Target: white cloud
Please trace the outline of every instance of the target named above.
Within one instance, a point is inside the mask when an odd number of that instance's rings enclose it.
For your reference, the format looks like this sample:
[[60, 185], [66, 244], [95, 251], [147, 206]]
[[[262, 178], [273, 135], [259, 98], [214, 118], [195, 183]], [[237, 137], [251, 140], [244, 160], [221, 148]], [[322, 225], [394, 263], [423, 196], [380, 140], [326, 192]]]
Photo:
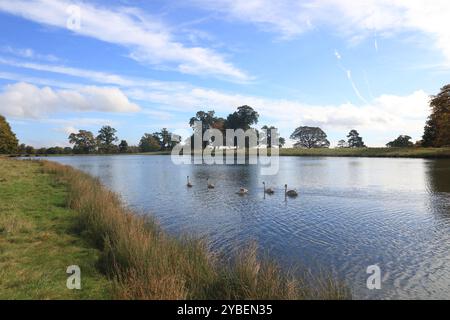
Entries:
[[327, 26], [337, 30], [353, 42], [358, 41], [374, 34], [382, 37], [404, 32], [416, 32], [429, 36], [435, 48], [441, 51], [448, 64], [450, 64], [450, 0], [361, 0], [357, 1], [351, 0], [306, 0], [302, 1], [292, 0], [250, 0], [246, 1], [234, 0], [190, 0], [204, 8], [220, 12], [226, 16], [246, 22], [253, 23], [278, 33], [284, 38], [291, 38], [299, 35], [315, 27]]
[[[130, 78], [115, 74], [91, 70], [78, 68], [69, 67], [64, 65], [47, 64], [19, 61], [11, 59], [7, 59], [0, 57], [0, 64], [39, 71], [61, 74], [84, 79], [93, 82], [110, 85], [115, 85], [123, 87], [136, 87], [155, 88], [162, 89], [167, 86], [167, 82], [138, 78]], [[13, 80], [18, 80], [15, 76], [10, 73], [0, 73], [0, 77], [2, 77]], [[48, 80], [40, 82], [46, 82], [53, 86], [57, 86], [60, 81], [54, 82]], [[59, 87], [76, 87], [74, 84], [62, 83]], [[183, 86], [181, 83], [171, 82], [172, 89], [174, 86], [178, 87]]]
[[184, 91], [170, 92], [145, 91], [137, 89], [132, 90], [128, 93], [131, 97], [152, 102], [180, 112], [194, 112], [202, 108], [211, 108], [222, 114], [226, 114], [232, 111], [238, 106], [247, 104], [255, 108], [264, 120], [276, 125], [282, 130], [284, 135], [288, 135], [294, 128], [300, 125], [309, 125], [320, 126], [328, 130], [346, 132], [353, 128], [369, 133], [373, 136], [403, 134], [409, 134], [415, 139], [419, 139], [423, 132], [423, 127], [429, 112], [428, 102], [429, 96], [422, 89], [405, 96], [391, 95], [382, 95], [374, 99], [372, 103], [366, 103], [360, 106], [349, 103], [338, 105], [313, 105], [291, 100], [279, 100], [260, 97], [224, 93], [219, 91], [200, 88], [192, 88]]
[[[154, 106], [140, 109], [140, 113], [161, 121], [170, 122], [169, 128], [175, 128], [180, 115], [192, 114], [200, 109], [213, 109], [225, 116], [239, 106], [246, 104], [253, 106], [261, 115], [261, 121], [278, 126], [282, 130], [283, 136], [288, 136], [293, 129], [300, 125], [319, 125], [328, 131], [344, 134], [353, 127], [378, 139], [376, 140], [367, 139], [370, 145], [382, 145], [399, 134], [409, 134], [415, 139], [419, 139], [423, 131], [423, 127], [429, 112], [428, 101], [430, 96], [422, 90], [418, 90], [408, 95], [381, 95], [368, 102], [364, 99], [361, 106], [349, 103], [330, 105], [307, 104], [297, 100], [273, 99], [263, 97], [229, 93], [222, 91], [197, 87], [183, 83], [166, 81], [148, 82], [153, 85], [146, 86], [146, 81], [142, 79], [131, 80], [115, 74], [113, 78], [130, 85], [114, 91], [123, 99], [115, 99], [110, 94], [111, 88], [95, 87], [88, 87], [76, 84], [65, 84], [69, 89], [56, 90], [45, 87], [41, 88], [25, 84], [17, 84], [6, 88], [3, 94], [0, 94], [0, 113], [4, 112], [12, 116], [36, 116], [61, 110], [110, 111], [137, 111], [136, 107], [129, 107], [129, 99], [141, 101]], [[4, 74], [5, 77], [18, 81], [26, 79], [38, 84], [53, 85], [44, 80]], [[100, 88], [102, 99], [82, 99], [86, 94], [94, 95], [93, 89], [89, 90], [85, 88]], [[79, 128], [77, 124], [63, 124], [68, 129]], [[179, 128], [185, 128], [187, 123], [183, 122]], [[25, 89], [18, 90], [14, 88], [23, 86]], [[22, 91], [29, 92], [22, 97]], [[13, 96], [19, 97], [13, 103]], [[89, 70], [83, 71], [89, 76]], [[50, 99], [54, 96], [60, 97], [57, 99]]]
[[0, 0], [0, 10], [43, 24], [61, 28], [67, 28], [67, 22], [70, 17], [67, 11], [70, 5], [78, 5], [81, 10], [81, 27], [70, 30], [79, 35], [90, 37], [106, 42], [123, 46], [131, 50], [130, 57], [141, 62], [158, 65], [168, 66], [180, 72], [198, 75], [212, 75], [244, 82], [250, 79], [247, 75], [232, 64], [226, 61], [222, 55], [210, 49], [201, 47], [187, 47], [181, 43], [174, 40], [169, 28], [160, 22], [137, 9], [120, 7], [115, 9], [108, 9], [77, 1], [70, 1], [34, 0], [30, 1], [18, 0], [14, 1]]
[[10, 85], [7, 85], [2, 93], [0, 93], [0, 113], [12, 117], [38, 118], [44, 115], [57, 112], [83, 111], [88, 112], [92, 111], [109, 112], [136, 112], [140, 110], [139, 106], [129, 101], [127, 97], [120, 89], [109, 87], [84, 86], [77, 90], [55, 90], [49, 87], [44, 87], [40, 88], [34, 85], [22, 82]]
[[23, 58], [32, 59], [42, 60], [51, 62], [55, 62], [59, 60], [56, 56], [49, 54], [42, 54], [36, 53], [33, 49], [27, 48], [17, 48], [9, 46], [4, 46], [0, 48], [0, 51], [9, 54], [21, 57]]

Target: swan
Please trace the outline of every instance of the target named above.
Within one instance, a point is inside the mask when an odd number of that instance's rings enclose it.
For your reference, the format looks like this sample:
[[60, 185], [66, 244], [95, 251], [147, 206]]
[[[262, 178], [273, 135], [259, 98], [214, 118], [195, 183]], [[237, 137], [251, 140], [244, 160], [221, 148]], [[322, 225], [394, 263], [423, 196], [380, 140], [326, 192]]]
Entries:
[[189, 178], [191, 177], [187, 176], [187, 187], [191, 188], [192, 187], [194, 186], [192, 185]]
[[213, 183], [212, 185], [209, 181], [209, 177], [207, 180], [207, 185], [208, 189], [214, 189], [215, 187]]
[[237, 194], [242, 195], [248, 194], [248, 189], [246, 189], [242, 187], [241, 187], [239, 191], [238, 193], [237, 191]]
[[291, 197], [297, 197], [298, 195], [297, 191], [295, 190], [287, 190], [287, 184], [285, 184], [285, 195]]
[[266, 188], [266, 184], [267, 183], [263, 182], [264, 188], [264, 193], [270, 194], [274, 194], [274, 190], [271, 188]]

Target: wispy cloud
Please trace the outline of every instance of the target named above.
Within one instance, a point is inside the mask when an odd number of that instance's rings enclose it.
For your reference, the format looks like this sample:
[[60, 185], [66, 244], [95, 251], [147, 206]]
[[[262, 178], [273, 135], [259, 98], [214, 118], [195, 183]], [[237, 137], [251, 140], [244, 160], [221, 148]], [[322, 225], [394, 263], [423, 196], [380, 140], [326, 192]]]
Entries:
[[[20, 61], [13, 59], [8, 59], [0, 56], [0, 64], [8, 65], [13, 67], [58, 74], [84, 79], [86, 81], [92, 82], [104, 85], [113, 85], [123, 87], [139, 87], [163, 89], [167, 86], [167, 82], [156, 80], [131, 77], [101, 71], [78, 68], [74, 68], [69, 66], [56, 64], [47, 64], [25, 61]], [[53, 81], [41, 78], [35, 79], [14, 75], [10, 73], [0, 73], [0, 77], [12, 80], [28, 82], [68, 88], [78, 87], [78, 85], [71, 83], [66, 83], [59, 81]], [[173, 89], [185, 86], [180, 82], [170, 82]]]
[[4, 47], [0, 47], [0, 52], [24, 58], [31, 59], [41, 60], [51, 62], [56, 62], [60, 60], [55, 56], [50, 54], [41, 54], [36, 52], [32, 49], [28, 48], [17, 48], [10, 46], [2, 46]]
[[138, 9], [126, 7], [108, 9], [83, 2], [76, 1], [28, 0], [18, 0], [14, 1], [0, 0], [0, 10], [42, 24], [62, 28], [67, 28], [67, 22], [70, 16], [67, 11], [70, 5], [78, 5], [81, 10], [81, 23], [80, 28], [74, 28], [69, 31], [79, 35], [89, 37], [106, 42], [122, 46], [130, 50], [130, 57], [142, 63], [167, 67], [187, 74], [215, 76], [236, 81], [246, 81], [251, 78], [244, 72], [231, 63], [226, 61], [223, 55], [209, 48], [198, 47], [189, 47], [180, 42], [175, 41], [168, 26]]
[[266, 30], [278, 33], [284, 38], [293, 38], [315, 27], [326, 26], [338, 31], [352, 42], [359, 41], [375, 34], [381, 37], [410, 31], [429, 36], [434, 47], [441, 51], [446, 60], [447, 64], [450, 64], [450, 2], [446, 0], [436, 0], [431, 2], [426, 0], [363, 0], [359, 1], [349, 0], [306, 0], [302, 1], [292, 0], [254, 0], [250, 1], [230, 0], [190, 0], [190, 2], [198, 5], [205, 9], [220, 12], [221, 16], [240, 20], [244, 22], [256, 24]]

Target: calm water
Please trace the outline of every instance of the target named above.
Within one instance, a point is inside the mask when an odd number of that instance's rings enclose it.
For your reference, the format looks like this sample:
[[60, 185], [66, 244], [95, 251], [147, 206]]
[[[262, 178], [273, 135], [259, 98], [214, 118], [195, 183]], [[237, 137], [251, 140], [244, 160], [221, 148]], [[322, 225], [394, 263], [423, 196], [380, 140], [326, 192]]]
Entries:
[[[154, 215], [168, 232], [176, 235], [186, 233], [206, 236], [214, 249], [219, 249], [228, 254], [255, 239], [261, 248], [287, 266], [300, 264], [313, 270], [318, 266], [330, 269], [346, 279], [352, 287], [355, 298], [417, 298], [421, 299], [440, 298], [450, 299], [450, 160], [280, 157], [280, 172], [275, 176], [261, 176], [259, 167], [254, 165], [211, 166], [207, 165], [174, 165], [169, 156], [53, 157], [51, 158], [56, 161], [76, 167], [101, 178], [104, 183], [122, 196], [129, 205], [138, 211]], [[382, 290], [367, 290], [366, 285], [366, 267], [375, 264], [381, 267], [383, 280]], [[285, 183], [301, 192], [299, 197], [285, 201], [283, 187]], [[277, 191], [274, 195], [264, 197], [262, 185], [263, 180]], [[249, 195], [242, 197], [235, 194], [241, 186], [248, 187]], [[209, 191], [206, 187], [207, 176], [217, 188]], [[185, 187], [187, 175], [191, 175], [192, 190]]]

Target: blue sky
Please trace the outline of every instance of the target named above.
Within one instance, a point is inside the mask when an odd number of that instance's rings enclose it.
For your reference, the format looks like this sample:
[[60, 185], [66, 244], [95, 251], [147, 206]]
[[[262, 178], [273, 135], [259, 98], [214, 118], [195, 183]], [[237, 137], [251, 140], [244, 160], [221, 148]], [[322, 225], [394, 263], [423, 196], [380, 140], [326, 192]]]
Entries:
[[188, 133], [188, 120], [198, 110], [215, 110], [221, 116], [225, 116], [241, 105], [249, 104], [261, 114], [259, 126], [266, 124], [277, 126], [286, 138], [299, 125], [321, 126], [334, 144], [351, 130], [357, 128], [369, 146], [381, 146], [401, 134], [408, 134], [419, 140], [428, 112], [428, 96], [450, 81], [450, 5], [448, 1], [397, 0], [391, 1], [308, 0], [302, 1], [234, 0], [134, 1], [54, 1], [48, 0], [14, 1], [0, 0], [0, 113], [7, 117], [21, 142], [37, 146], [67, 145], [67, 135], [82, 128], [96, 132], [102, 125], [109, 124], [117, 128], [120, 138], [136, 145], [144, 132], [152, 132], [164, 127], [183, 135]]

